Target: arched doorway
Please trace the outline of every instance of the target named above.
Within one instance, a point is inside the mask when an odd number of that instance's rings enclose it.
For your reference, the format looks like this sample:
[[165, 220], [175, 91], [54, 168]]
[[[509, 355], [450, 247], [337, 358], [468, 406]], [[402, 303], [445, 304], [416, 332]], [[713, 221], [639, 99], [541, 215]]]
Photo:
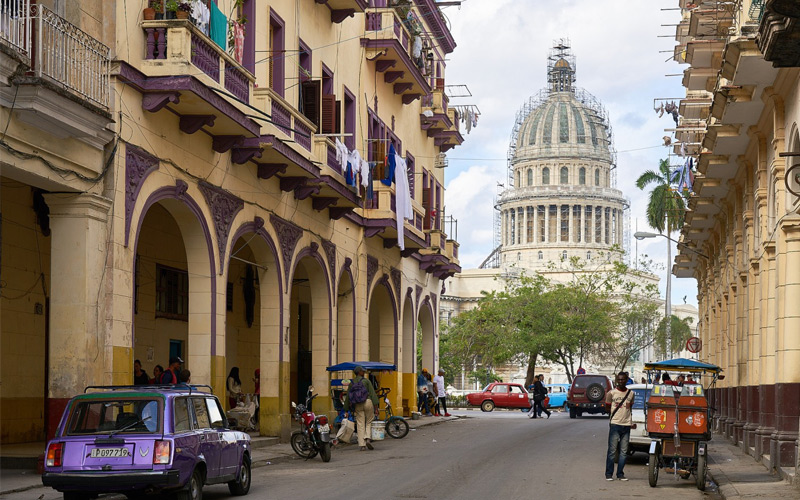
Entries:
[[304, 403], [307, 390], [312, 384], [319, 397], [315, 399], [315, 407], [318, 412], [330, 410], [330, 399], [328, 377], [326, 369], [331, 359], [331, 306], [327, 274], [318, 255], [307, 251], [304, 256], [301, 252], [290, 283], [289, 355], [290, 359], [290, 400]]
[[433, 311], [430, 299], [426, 297], [419, 309], [417, 320], [417, 341], [422, 347], [417, 349], [421, 354], [419, 367], [428, 369], [430, 373], [435, 374], [438, 364], [438, 358], [436, 350], [435, 337], [435, 327]]
[[[171, 357], [181, 357], [184, 362], [182, 368], [190, 370], [192, 383], [211, 384], [211, 357], [213, 353], [215, 329], [210, 305], [215, 292], [215, 271], [208, 229], [201, 218], [199, 208], [190, 201], [166, 198], [147, 204], [137, 232], [135, 248], [133, 304], [134, 313], [133, 342], [134, 359], [140, 359], [145, 370], [152, 376], [154, 366], [159, 365], [167, 369]], [[157, 192], [150, 200], [157, 200], [161, 197]]]
[[410, 409], [416, 408], [417, 398], [416, 379], [417, 375], [416, 364], [415, 329], [416, 324], [415, 313], [410, 289], [403, 302], [402, 317], [402, 345], [399, 368], [402, 373], [402, 400], [404, 412]]
[[[398, 316], [394, 301], [388, 281], [388, 277], [384, 276], [374, 287], [369, 302], [368, 347], [369, 361], [380, 361], [394, 364], [398, 362], [397, 336], [398, 332], [397, 320]], [[401, 406], [401, 379], [398, 365], [398, 370], [380, 375], [380, 386], [392, 389], [389, 396], [395, 409], [399, 410]]]
[[349, 271], [346, 270], [341, 273], [337, 293], [337, 334], [336, 347], [337, 359], [333, 361], [337, 363], [349, 361], [355, 361], [355, 292], [352, 277]]

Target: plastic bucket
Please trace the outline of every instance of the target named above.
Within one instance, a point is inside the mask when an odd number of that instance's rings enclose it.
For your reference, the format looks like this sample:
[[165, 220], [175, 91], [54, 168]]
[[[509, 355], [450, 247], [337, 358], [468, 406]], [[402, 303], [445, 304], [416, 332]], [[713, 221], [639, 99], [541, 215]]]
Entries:
[[384, 440], [385, 436], [385, 421], [374, 420], [371, 424], [370, 438], [374, 441]]

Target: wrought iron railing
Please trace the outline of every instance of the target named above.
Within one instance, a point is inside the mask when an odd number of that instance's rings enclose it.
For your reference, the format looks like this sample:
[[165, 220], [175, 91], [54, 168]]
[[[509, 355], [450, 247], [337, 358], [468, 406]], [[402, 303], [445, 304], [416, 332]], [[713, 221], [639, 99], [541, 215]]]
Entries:
[[31, 42], [31, 20], [28, 14], [30, 10], [30, 0], [5, 0], [0, 3], [0, 40], [11, 45], [19, 53], [30, 60]]
[[106, 108], [110, 101], [110, 84], [109, 69], [110, 63], [109, 48], [105, 45], [43, 6], [34, 4], [30, 6], [30, 17], [34, 27], [32, 49], [32, 69], [37, 77], [44, 78], [64, 87], [73, 94]]

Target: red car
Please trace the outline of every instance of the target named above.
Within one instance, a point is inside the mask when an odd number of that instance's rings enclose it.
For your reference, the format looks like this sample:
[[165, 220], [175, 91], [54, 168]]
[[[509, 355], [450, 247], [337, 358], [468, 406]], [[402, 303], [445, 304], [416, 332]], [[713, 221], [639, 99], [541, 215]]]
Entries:
[[530, 403], [529, 394], [521, 384], [496, 382], [488, 384], [481, 392], [471, 393], [466, 395], [467, 401], [471, 406], [480, 406], [482, 411], [487, 412], [492, 411], [495, 407], [506, 408], [519, 408], [530, 409]]

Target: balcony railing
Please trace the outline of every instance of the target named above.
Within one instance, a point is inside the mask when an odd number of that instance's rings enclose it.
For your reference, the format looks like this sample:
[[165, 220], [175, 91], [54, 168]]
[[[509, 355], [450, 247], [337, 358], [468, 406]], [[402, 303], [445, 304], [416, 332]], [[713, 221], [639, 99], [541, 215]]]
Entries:
[[[186, 48], [192, 65], [208, 76], [215, 82], [220, 84], [231, 94], [244, 103], [250, 103], [250, 83], [255, 79], [238, 62], [204, 34], [189, 20], [157, 20], [155, 21], [143, 21], [142, 26], [146, 35], [145, 60], [155, 60], [188, 59], [182, 48]], [[170, 44], [178, 45], [179, 49], [168, 51], [167, 49]]]
[[273, 125], [279, 129], [282, 133], [291, 138], [298, 144], [308, 151], [312, 151], [312, 142], [313, 134], [316, 133], [316, 128], [309, 120], [272, 89], [269, 87], [254, 89], [254, 99], [256, 107], [260, 109], [264, 109], [270, 114]]
[[31, 19], [28, 14], [30, 11], [30, 0], [19, 0], [15, 2], [10, 2], [4, 1], [0, 3], [0, 40], [11, 45], [21, 55], [30, 60], [31, 52]]
[[31, 49], [32, 69], [36, 77], [43, 78], [65, 88], [71, 93], [107, 109], [110, 101], [109, 48], [89, 35], [43, 6], [34, 4], [30, 6], [30, 19], [17, 21], [24, 24], [29, 21], [31, 25], [27, 34], [33, 41], [28, 45]]

